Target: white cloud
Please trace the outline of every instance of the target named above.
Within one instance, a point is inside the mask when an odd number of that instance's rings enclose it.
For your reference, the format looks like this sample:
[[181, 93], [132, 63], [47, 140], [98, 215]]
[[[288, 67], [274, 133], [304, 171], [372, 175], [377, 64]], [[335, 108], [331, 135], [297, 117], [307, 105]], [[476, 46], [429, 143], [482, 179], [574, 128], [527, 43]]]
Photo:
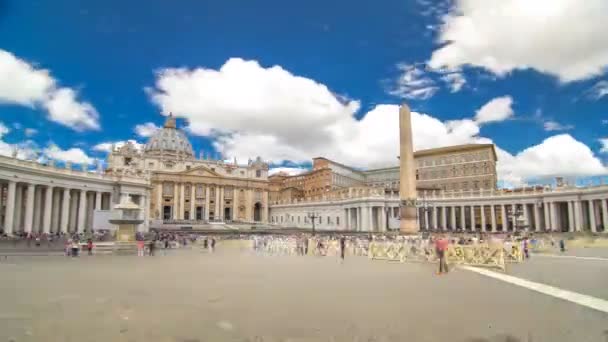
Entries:
[[410, 65], [402, 63], [397, 65], [397, 67], [402, 73], [388, 92], [389, 94], [403, 98], [410, 99], [424, 100], [433, 96], [439, 89], [431, 78], [426, 75], [424, 71], [415, 65]]
[[10, 129], [5, 125], [1, 122], [0, 123], [0, 138], [1, 138], [6, 134], [10, 132]]
[[589, 98], [596, 100], [598, 100], [603, 97], [608, 95], [608, 81], [603, 80], [596, 83], [587, 93]]
[[547, 131], [556, 131], [569, 130], [574, 128], [574, 126], [572, 125], [563, 125], [558, 122], [550, 120], [543, 123], [544, 130]]
[[134, 145], [137, 150], [142, 150], [144, 146], [144, 144], [140, 143], [135, 140], [129, 140], [125, 141], [105, 142], [96, 145], [91, 148], [95, 151], [104, 152], [111, 152], [112, 148], [113, 145], [114, 147], [115, 148], [119, 148], [123, 146], [128, 142], [130, 142]]
[[79, 102], [75, 100], [76, 94], [71, 88], [61, 88], [52, 93], [49, 98], [44, 104], [49, 113], [49, 120], [63, 124], [79, 131], [90, 129], [99, 129], [98, 114], [94, 107], [87, 102]]
[[26, 128], [24, 131], [24, 135], [25, 133], [26, 137], [32, 137], [32, 136], [37, 134], [38, 132], [38, 130], [33, 128]]
[[16, 104], [35, 108], [42, 107], [48, 111], [48, 119], [77, 130], [94, 129], [99, 129], [98, 114], [92, 105], [86, 102], [77, 101], [77, 92], [70, 88], [58, 88], [57, 83], [48, 70], [38, 68], [8, 52], [0, 49], [0, 103]]
[[438, 39], [441, 47], [434, 51], [428, 63], [432, 68], [455, 68], [467, 65], [481, 67], [501, 76], [513, 70], [530, 68], [559, 77], [562, 82], [567, 82], [589, 78], [601, 74], [608, 65], [608, 46], [605, 39], [605, 32], [608, 32], [608, 22], [605, 15], [608, 11], [608, 0], [537, 0], [533, 1], [513, 0], [457, 0], [451, 11], [444, 19]]
[[599, 139], [599, 143], [600, 142], [602, 146], [600, 150], [600, 153], [608, 153], [608, 138], [601, 138], [603, 139]]
[[[215, 148], [227, 156], [236, 156], [240, 161], [259, 155], [275, 164], [291, 161], [297, 164], [309, 162], [312, 157], [323, 156], [345, 164], [363, 168], [393, 166], [398, 163], [398, 105], [378, 105], [364, 115], [360, 121], [353, 117], [358, 107], [358, 102], [341, 100], [323, 85], [311, 80], [293, 75], [279, 67], [265, 68], [254, 62], [230, 60], [218, 71], [203, 69], [188, 70], [171, 68], [158, 74], [157, 89], [148, 90], [153, 100], [165, 111], [188, 119], [193, 134], [206, 135], [213, 139]], [[552, 150], [556, 145], [554, 140], [547, 140], [514, 156], [500, 149], [498, 171], [501, 178], [519, 182], [536, 174], [543, 176], [554, 174], [596, 174], [603, 166], [591, 152], [584, 154], [586, 146], [570, 137], [556, 140], [564, 145], [562, 154], [548, 151], [548, 160], [535, 156], [538, 151]], [[444, 122], [428, 114], [412, 112], [415, 150], [468, 143], [492, 143], [490, 139], [480, 136], [480, 124], [503, 120], [513, 115], [511, 98], [506, 96], [492, 100], [477, 112], [476, 119], [468, 118]]]
[[503, 150], [497, 148], [497, 153], [499, 160], [499, 165], [498, 170], [500, 179], [515, 183], [520, 183], [526, 179], [535, 178], [544, 178], [558, 176], [585, 176], [607, 174], [608, 170], [594, 154], [588, 146], [576, 140], [568, 134], [563, 134], [550, 137], [546, 139], [541, 143], [530, 147], [518, 153], [514, 156]]
[[498, 97], [491, 100], [480, 108], [476, 113], [475, 119], [479, 124], [484, 123], [504, 121], [513, 115], [513, 111], [512, 107], [513, 101], [510, 96], [505, 96], [501, 97]]
[[88, 156], [82, 149], [78, 148], [70, 148], [66, 150], [63, 150], [54, 144], [51, 144], [43, 150], [44, 155], [52, 159], [65, 162], [69, 162], [81, 164], [82, 163], [91, 164], [96, 160]]
[[454, 72], [452, 73], [448, 73], [441, 77], [442, 80], [447, 84], [450, 89], [451, 93], [459, 92], [466, 83], [466, 79], [463, 74], [462, 72]]
[[136, 134], [140, 136], [141, 137], [149, 137], [153, 135], [160, 127], [151, 122], [146, 122], [148, 123], [140, 124], [136, 125], [134, 131], [135, 129]]
[[305, 168], [295, 167], [275, 167], [269, 169], [269, 175], [273, 175], [281, 173], [283, 173], [291, 176], [301, 174], [305, 172], [310, 171], [309, 170]]

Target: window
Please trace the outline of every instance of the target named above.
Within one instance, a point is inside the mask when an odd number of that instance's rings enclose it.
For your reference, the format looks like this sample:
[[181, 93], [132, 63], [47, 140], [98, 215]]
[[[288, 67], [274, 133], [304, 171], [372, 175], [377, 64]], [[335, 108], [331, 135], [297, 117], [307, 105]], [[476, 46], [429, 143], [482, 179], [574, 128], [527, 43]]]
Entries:
[[328, 224], [332, 223], [330, 222], [330, 218], [328, 215], [327, 220], [327, 224]]
[[211, 171], [215, 172], [215, 168], [211, 168]]
[[299, 224], [300, 222], [300, 216], [298, 216], [297, 221]]
[[154, 167], [154, 163], [152, 162], [151, 161], [148, 165], [149, 168], [153, 168]]
[[128, 165], [132, 162], [132, 158], [130, 157], [125, 157], [124, 160], [124, 165]]
[[190, 165], [186, 165], [186, 170], [190, 170], [191, 166]]
[[336, 224], [339, 225], [340, 223], [340, 219], [337, 215], [336, 220]]
[[261, 170], [256, 170], [256, 177], [259, 178], [261, 177]]
[[240, 171], [240, 174], [243, 175], [244, 175], [244, 171]]

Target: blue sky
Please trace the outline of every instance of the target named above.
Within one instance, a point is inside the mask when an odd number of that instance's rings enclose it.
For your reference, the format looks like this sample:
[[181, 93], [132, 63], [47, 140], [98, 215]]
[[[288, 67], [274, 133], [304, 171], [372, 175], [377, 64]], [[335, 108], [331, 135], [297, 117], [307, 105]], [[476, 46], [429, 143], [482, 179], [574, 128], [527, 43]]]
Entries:
[[[602, 32], [608, 32], [608, 5], [600, 0], [579, 3], [569, 0], [543, 1], [527, 5], [518, 0], [402, 1], [226, 1], [131, 1], [1, 1], [0, 4], [0, 109], [0, 154], [18, 145], [24, 150], [37, 150], [51, 158], [78, 161], [105, 157], [100, 145], [132, 139], [145, 143], [146, 137], [137, 134], [136, 125], [163, 123], [160, 113], [174, 112], [189, 135], [196, 151], [221, 151], [226, 157], [253, 158], [258, 154], [278, 166], [301, 167], [312, 157], [321, 154], [358, 167], [375, 167], [394, 163], [396, 150], [396, 105], [405, 100], [415, 113], [415, 143], [419, 149], [460, 143], [493, 141], [499, 148], [501, 180], [517, 182], [560, 175], [584, 177], [605, 174], [608, 130], [608, 41]], [[575, 21], [579, 30], [566, 29]], [[496, 99], [481, 115], [482, 107]]]

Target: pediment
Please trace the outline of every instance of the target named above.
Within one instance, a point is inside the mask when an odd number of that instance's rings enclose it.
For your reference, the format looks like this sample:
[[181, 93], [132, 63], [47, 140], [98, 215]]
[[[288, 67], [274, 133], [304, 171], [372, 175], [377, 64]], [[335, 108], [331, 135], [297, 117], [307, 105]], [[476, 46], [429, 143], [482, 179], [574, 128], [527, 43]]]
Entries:
[[221, 175], [215, 172], [204, 166], [199, 166], [180, 172], [181, 175], [196, 176], [217, 177], [222, 177]]

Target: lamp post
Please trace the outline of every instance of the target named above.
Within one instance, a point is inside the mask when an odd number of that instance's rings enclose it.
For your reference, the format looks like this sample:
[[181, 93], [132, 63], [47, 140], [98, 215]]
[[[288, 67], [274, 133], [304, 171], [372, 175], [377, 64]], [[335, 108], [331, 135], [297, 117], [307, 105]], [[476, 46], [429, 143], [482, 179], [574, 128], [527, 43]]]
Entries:
[[314, 237], [315, 233], [315, 219], [321, 216], [319, 215], [318, 215], [313, 211], [308, 213], [308, 217], [312, 220], [312, 234]]

